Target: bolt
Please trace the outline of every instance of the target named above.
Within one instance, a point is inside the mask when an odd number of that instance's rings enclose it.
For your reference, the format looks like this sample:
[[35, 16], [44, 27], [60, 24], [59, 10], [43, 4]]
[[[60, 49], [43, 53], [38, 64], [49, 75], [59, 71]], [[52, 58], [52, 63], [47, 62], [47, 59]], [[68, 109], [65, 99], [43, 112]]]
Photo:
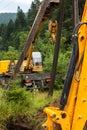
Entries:
[[80, 41], [84, 40], [84, 36], [81, 36]]
[[64, 118], [66, 118], [67, 114], [66, 116], [66, 113], [61, 113], [61, 117]]
[[85, 98], [84, 97], [83, 102], [87, 102], [87, 99]]
[[59, 120], [59, 117], [57, 117], [56, 120]]
[[47, 130], [47, 126], [42, 126], [42, 130]]
[[82, 119], [82, 117], [83, 116], [79, 115], [78, 119]]
[[56, 116], [56, 114], [54, 114], [53, 113], [52, 118], [55, 118]]

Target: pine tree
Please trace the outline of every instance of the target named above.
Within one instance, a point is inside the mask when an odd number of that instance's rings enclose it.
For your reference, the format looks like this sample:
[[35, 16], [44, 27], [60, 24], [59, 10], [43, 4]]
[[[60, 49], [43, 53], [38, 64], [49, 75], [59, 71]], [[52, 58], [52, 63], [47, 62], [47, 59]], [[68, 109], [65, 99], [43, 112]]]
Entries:
[[12, 32], [13, 34], [14, 30], [14, 22], [11, 20], [10, 20], [7, 26], [6, 32], [6, 36], [8, 40], [9, 39]]
[[34, 0], [32, 3], [30, 8], [27, 13], [27, 24], [29, 28], [30, 28], [34, 20], [38, 10], [38, 8], [40, 4], [40, 0]]
[[26, 26], [26, 18], [24, 12], [23, 13], [22, 8], [21, 10], [19, 6], [17, 12], [17, 17], [15, 21], [15, 29], [18, 30], [23, 30]]

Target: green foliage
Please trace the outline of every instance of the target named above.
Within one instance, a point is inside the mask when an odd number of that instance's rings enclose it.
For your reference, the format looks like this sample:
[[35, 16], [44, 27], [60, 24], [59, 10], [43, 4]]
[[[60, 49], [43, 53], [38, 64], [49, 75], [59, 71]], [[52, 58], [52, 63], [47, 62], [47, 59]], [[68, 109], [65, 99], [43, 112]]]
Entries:
[[[38, 51], [42, 52], [43, 60], [44, 58], [43, 63], [44, 67], [44, 71], [47, 72], [51, 71], [52, 67], [53, 57], [54, 53], [54, 49], [55, 45], [51, 44], [50, 35], [48, 31], [45, 32], [45, 38], [43, 39], [38, 38], [40, 39], [37, 41], [38, 45], [38, 49], [36, 50], [40, 50]], [[57, 73], [61, 73], [65, 74], [66, 73], [70, 58], [71, 49], [72, 47], [68, 44], [69, 43], [65, 44], [66, 40], [66, 37], [62, 37], [61, 40], [60, 48], [61, 48], [59, 55], [57, 70]]]
[[[65, 74], [67, 71], [70, 59], [70, 57], [71, 51], [62, 52], [60, 51], [58, 62], [57, 69], [56, 73], [63, 74]], [[44, 58], [44, 63], [43, 61], [45, 68], [44, 66], [44, 71], [49, 72], [50, 72], [52, 68], [53, 54], [52, 52], [48, 54], [51, 54], [49, 55]]]
[[57, 69], [58, 67], [57, 72], [61, 74], [65, 74], [67, 71], [70, 59], [70, 56], [71, 52], [67, 51], [65, 52], [67, 53], [62, 53], [61, 51], [59, 57], [58, 61], [58, 65]]
[[37, 111], [38, 109], [51, 102], [55, 100], [57, 96], [61, 94], [61, 91], [54, 91], [54, 96], [52, 97], [47, 98], [49, 97], [47, 97], [48, 93], [46, 92], [40, 92], [36, 91], [30, 92], [31, 91], [26, 91], [26, 88], [21, 88], [19, 84], [20, 83], [20, 79], [14, 78], [16, 79], [11, 80], [9, 83], [9, 90], [5, 90], [0, 88], [0, 128], [5, 127], [4, 121], [5, 123], [9, 118], [13, 117], [12, 118], [15, 122], [16, 117], [20, 116], [24, 116], [29, 118], [33, 118], [33, 117]]
[[7, 33], [6, 38], [9, 39], [11, 34], [14, 30], [14, 22], [11, 20], [10, 20], [7, 26], [6, 33], [6, 35]]
[[44, 68], [45, 73], [46, 72], [50, 72], [52, 68], [52, 64], [53, 58], [52, 52], [50, 55], [44, 58], [44, 62], [43, 63], [45, 67]]
[[6, 24], [2, 23], [0, 26], [0, 36], [4, 36], [6, 29]]
[[54, 94], [53, 97], [48, 97], [48, 93], [44, 91], [45, 92], [36, 92], [36, 94], [31, 96], [33, 97], [32, 98], [33, 104], [31, 108], [31, 109], [35, 110], [32, 112], [37, 112], [37, 110], [45, 105], [50, 103], [54, 101], [57, 97], [61, 95], [61, 90], [57, 91], [58, 90], [54, 90]]
[[0, 129], [3, 123], [4, 120], [5, 122], [8, 118], [13, 117], [15, 118], [16, 116], [21, 115], [29, 116], [29, 111], [31, 104], [32, 106], [31, 93], [27, 91], [26, 90], [25, 88], [21, 88], [18, 84], [18, 81], [12, 80], [14, 81], [10, 83], [10, 89], [8, 90], [4, 90], [0, 89], [0, 118], [1, 116], [0, 121]]
[[[24, 107], [28, 107], [29, 109], [31, 102], [30, 98], [31, 98], [29, 94], [29, 92], [27, 92], [25, 88], [20, 88], [16, 87], [15, 89], [12, 89], [6, 92], [6, 101], [9, 102], [11, 103], [9, 104], [15, 104], [13, 105], [19, 104], [17, 105], [21, 108], [18, 108], [22, 110], [18, 112], [20, 113], [20, 114], [25, 112], [22, 111], [25, 111], [21, 109]], [[19, 105], [20, 105], [21, 106], [19, 106]], [[14, 107], [14, 109], [15, 109], [15, 108]]]
[[73, 28], [73, 18], [72, 20], [73, 16], [73, 13], [72, 8], [73, 10], [72, 5], [72, 1], [68, 0], [66, 1], [65, 2], [65, 8], [64, 13], [65, 11], [64, 16], [63, 28], [62, 32], [64, 37], [65, 36], [67, 39], [66, 39], [70, 45], [71, 41], [71, 37]]
[[18, 8], [17, 15], [15, 22], [15, 30], [20, 31], [20, 30], [24, 30], [26, 25], [26, 20], [24, 12], [23, 13], [22, 8], [21, 10], [19, 6]]
[[22, 31], [24, 32], [20, 31], [22, 32], [18, 33], [17, 37], [19, 38], [19, 52], [21, 52], [22, 51], [24, 46], [26, 42], [26, 40], [28, 36], [28, 32], [26, 31]]
[[34, 20], [39, 7], [40, 1], [41, 0], [33, 0], [31, 4], [31, 6], [27, 13], [27, 27], [30, 28]]
[[57, 89], [57, 91], [61, 90], [62, 89], [64, 85], [64, 80], [66, 79], [60, 78], [62, 79], [55, 80], [55, 89]]
[[18, 59], [18, 55], [19, 57], [18, 52], [18, 51], [13, 48], [15, 47], [10, 46], [9, 45], [8, 50], [7, 52], [4, 51], [0, 52], [0, 60], [13, 60]]

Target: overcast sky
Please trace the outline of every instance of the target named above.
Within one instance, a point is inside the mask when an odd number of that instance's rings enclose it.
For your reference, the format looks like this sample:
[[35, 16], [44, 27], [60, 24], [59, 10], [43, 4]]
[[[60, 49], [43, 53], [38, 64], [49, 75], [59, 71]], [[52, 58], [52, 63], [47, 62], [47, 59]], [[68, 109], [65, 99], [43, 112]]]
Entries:
[[30, 6], [32, 2], [33, 1], [35, 0], [0, 0], [0, 13], [5, 12], [17, 12], [17, 7], [20, 6], [20, 8], [24, 11], [22, 12], [27, 12], [30, 7]]

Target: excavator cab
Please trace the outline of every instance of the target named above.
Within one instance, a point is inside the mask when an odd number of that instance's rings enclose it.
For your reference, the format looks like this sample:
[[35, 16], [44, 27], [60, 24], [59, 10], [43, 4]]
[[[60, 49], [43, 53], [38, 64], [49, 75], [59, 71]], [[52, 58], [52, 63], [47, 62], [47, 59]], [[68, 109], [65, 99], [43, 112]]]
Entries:
[[33, 70], [31, 71], [35, 72], [39, 72], [43, 70], [42, 63], [42, 57], [40, 52], [32, 52], [32, 58]]
[[[57, 7], [59, 5], [60, 1], [61, 0], [44, 0], [42, 1], [36, 16], [31, 28], [29, 32], [28, 37], [25, 43], [24, 47], [18, 60], [15, 64], [12, 61], [11, 64], [10, 63], [10, 61], [6, 61], [6, 63], [4, 63], [4, 66], [2, 62], [0, 64], [0, 73], [1, 75], [4, 71], [4, 73], [9, 71], [9, 69], [14, 71], [13, 72], [12, 74], [18, 74], [22, 77], [28, 77], [31, 73], [36, 71], [37, 72], [41, 71], [43, 70], [42, 65], [42, 60], [41, 53], [39, 52], [33, 52], [33, 47], [37, 38], [38, 34], [41, 30], [45, 22], [48, 18], [50, 15], [51, 10], [53, 7]], [[57, 25], [56, 21], [53, 21], [52, 27], [51, 25], [50, 28], [51, 26], [50, 30], [52, 34], [51, 37], [52, 35], [52, 42], [56, 42], [55, 34], [57, 30], [57, 26], [55, 26]], [[43, 82], [41, 81], [46, 79], [44, 78], [43, 80], [43, 78], [38, 80], [40, 80], [40, 82]], [[21, 78], [24, 80], [29, 79], [27, 78]], [[32, 78], [32, 80], [36, 81], [36, 79]], [[54, 24], [56, 23], [56, 25]], [[12, 65], [10, 66], [8, 65]], [[31, 77], [30, 78], [31, 80]]]
[[[43, 67], [42, 67], [42, 56], [40, 52], [31, 52], [31, 56], [29, 57], [29, 61], [28, 61], [28, 59], [25, 59], [22, 64], [20, 69], [20, 72], [33, 73], [33, 72], [40, 72], [40, 71], [43, 71]], [[29, 63], [28, 63], [29, 62]]]

